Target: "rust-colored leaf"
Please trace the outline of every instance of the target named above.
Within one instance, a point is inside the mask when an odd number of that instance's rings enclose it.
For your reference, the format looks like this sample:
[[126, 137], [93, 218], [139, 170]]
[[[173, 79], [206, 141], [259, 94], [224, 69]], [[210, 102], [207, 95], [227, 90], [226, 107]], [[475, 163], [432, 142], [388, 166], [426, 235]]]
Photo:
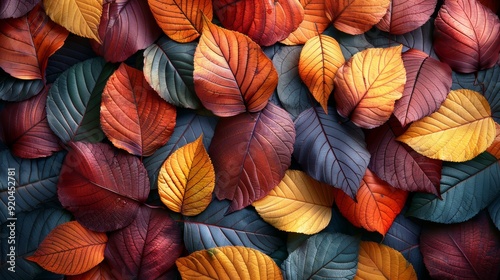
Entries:
[[301, 5], [303, 6], [304, 12], [304, 20], [300, 24], [296, 30], [291, 33], [287, 38], [281, 41], [281, 43], [289, 45], [295, 45], [302, 44], [306, 43], [309, 39], [322, 33], [330, 24], [330, 19], [326, 16], [325, 9], [325, 0], [300, 0]]
[[137, 155], [147, 156], [152, 154], [167, 142], [173, 132], [176, 121], [176, 111], [175, 107], [164, 101], [150, 86], [145, 79], [142, 71], [135, 69], [123, 63], [121, 65], [109, 79], [104, 89], [101, 106], [101, 113], [100, 117], [102, 129], [106, 135], [116, 147], [121, 148], [132, 154]]
[[245, 111], [256, 112], [264, 108], [277, 85], [278, 75], [271, 61], [264, 53], [260, 47], [248, 37], [240, 33], [222, 28], [210, 23], [205, 17], [202, 36], [195, 52], [194, 61], [194, 83], [196, 93], [204, 106], [218, 116], [225, 117], [234, 116]]
[[418, 28], [427, 22], [432, 14], [433, 14], [438, 0], [392, 0], [388, 10], [386, 14], [379, 23], [377, 23], [376, 27], [381, 30], [396, 35], [401, 35], [412, 31]]
[[114, 280], [109, 264], [105, 261], [103, 261], [98, 265], [90, 270], [89, 270], [84, 273], [76, 275], [66, 275], [65, 278], [67, 280]]
[[492, 144], [487, 148], [487, 152], [491, 153], [493, 155], [498, 159], [500, 159], [500, 124], [496, 123], [495, 124], [496, 130], [496, 134], [495, 139], [494, 139]]

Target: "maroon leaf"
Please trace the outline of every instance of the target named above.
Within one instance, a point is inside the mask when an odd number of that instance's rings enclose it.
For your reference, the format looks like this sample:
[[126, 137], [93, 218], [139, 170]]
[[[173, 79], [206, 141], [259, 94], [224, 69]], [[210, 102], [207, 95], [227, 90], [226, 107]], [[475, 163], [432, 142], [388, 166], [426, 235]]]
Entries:
[[437, 0], [393, 0], [386, 14], [376, 26], [379, 29], [386, 32], [397, 35], [405, 34], [414, 30], [425, 24], [433, 13], [436, 7]]
[[102, 45], [92, 39], [92, 47], [94, 51], [105, 58], [108, 62], [122, 62], [139, 50], [146, 48], [154, 42], [161, 34], [161, 30], [158, 26], [149, 8], [147, 1], [139, 0], [119, 0], [113, 1], [109, 0], [105, 0], [103, 11], [99, 28], [99, 35], [102, 40]]
[[17, 18], [23, 16], [35, 7], [35, 5], [39, 3], [41, 1], [39, 0], [2, 0], [0, 3], [0, 19], [9, 18]]
[[489, 218], [486, 212], [482, 211], [478, 216], [464, 223], [447, 225], [443, 224], [435, 224], [424, 227], [421, 233], [420, 240], [420, 247], [424, 260], [425, 265], [434, 279], [499, 279], [500, 273], [500, 235]]
[[453, 70], [465, 73], [469, 73], [493, 67], [497, 62], [499, 58], [500, 46], [500, 20], [493, 12], [475, 0], [446, 0], [444, 5], [440, 9], [437, 17], [435, 21], [434, 44], [435, 50], [441, 61], [449, 64]]
[[143, 206], [139, 210], [137, 216], [130, 225], [120, 230], [110, 234], [108, 243], [105, 252], [105, 257], [112, 269], [112, 272], [117, 279], [157, 279], [164, 274], [175, 264], [175, 260], [180, 256], [183, 250], [183, 246], [180, 228], [165, 210], [153, 209]]
[[368, 149], [371, 155], [369, 168], [377, 174], [382, 179], [391, 185], [396, 188], [414, 192], [417, 191], [431, 193], [440, 196], [439, 188], [440, 184], [442, 162], [438, 160], [428, 158], [419, 154], [405, 144], [395, 140], [404, 131], [397, 119], [391, 117], [388, 122], [379, 127], [368, 131], [366, 140]]
[[62, 149], [58, 141], [58, 137], [53, 133], [48, 124], [46, 110], [46, 102], [48, 94], [48, 86], [43, 91], [43, 92], [25, 101], [8, 104], [0, 114], [0, 122], [1, 126], [0, 137], [11, 149], [14, 155], [23, 158], [37, 158], [49, 156]]
[[500, 1], [496, 0], [480, 0], [478, 1], [486, 7], [493, 11], [494, 13], [498, 13], [500, 10]]
[[272, 103], [268, 103], [264, 109], [257, 113], [244, 113], [233, 117], [220, 119], [210, 146], [209, 151], [216, 173], [216, 182], [215, 193], [218, 199], [227, 199], [232, 200], [230, 211], [240, 210], [266, 195], [280, 182], [291, 163], [295, 134], [294, 124], [287, 112]]
[[429, 55], [413, 48], [402, 54], [407, 79], [402, 98], [396, 101], [394, 110], [394, 114], [403, 126], [429, 115], [437, 110], [446, 98], [450, 90], [452, 83], [452, 70], [448, 65], [430, 57]]
[[63, 164], [58, 184], [58, 194], [61, 204], [72, 213], [81, 224], [94, 231], [113, 231], [129, 225], [134, 219], [141, 204], [146, 201], [149, 193], [149, 181], [145, 167], [139, 159], [123, 151], [114, 149], [111, 145], [100, 143], [94, 144], [81, 142], [73, 142]]

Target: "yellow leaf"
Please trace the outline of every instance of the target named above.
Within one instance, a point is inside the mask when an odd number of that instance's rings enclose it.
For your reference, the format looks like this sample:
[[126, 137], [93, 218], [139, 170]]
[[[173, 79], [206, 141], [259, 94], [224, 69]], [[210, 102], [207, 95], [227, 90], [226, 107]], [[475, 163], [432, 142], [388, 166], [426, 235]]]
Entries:
[[469, 160], [475, 157], [486, 150], [492, 143], [496, 135], [495, 123], [491, 115], [491, 110], [487, 101], [480, 93], [467, 89], [451, 90], [447, 98], [438, 110], [430, 115], [411, 124], [409, 128], [400, 136], [396, 139], [407, 144], [417, 152], [427, 157], [446, 161], [461, 162]]
[[334, 80], [336, 89], [334, 95], [339, 114], [345, 117], [349, 117], [354, 123], [360, 127], [370, 129], [381, 125], [387, 121], [393, 112], [395, 101], [401, 98], [406, 81], [406, 73], [401, 55], [402, 45], [388, 48], [370, 48], [357, 53], [348, 60], [343, 66], [339, 68]]
[[334, 38], [326, 35], [318, 35], [308, 40], [302, 49], [299, 60], [299, 74], [304, 83], [306, 84], [316, 100], [320, 103], [325, 112], [327, 113], [328, 99], [334, 87], [334, 78], [338, 70], [345, 62], [342, 52], [338, 43]]
[[290, 32], [289, 36], [285, 39], [280, 42], [287, 45], [294, 45], [303, 44], [307, 42], [307, 40], [322, 33], [330, 24], [330, 21], [326, 15], [325, 10], [325, 0], [300, 0], [301, 5], [304, 9], [304, 17], [303, 21], [299, 24], [298, 28], [291, 33]]
[[263, 280], [271, 279], [276, 280], [283, 279], [280, 269], [270, 257], [255, 249], [239, 246], [226, 246], [194, 252], [187, 256], [177, 259], [176, 264], [183, 279], [214, 279], [229, 280], [233, 279], [244, 280]]
[[331, 211], [334, 200], [333, 191], [333, 187], [317, 181], [312, 178], [302, 171], [292, 170], [287, 170], [283, 179], [268, 195], [252, 204], [263, 219], [278, 229], [291, 232], [310, 234], [314, 234], [325, 228], [331, 220]]
[[101, 41], [98, 32], [103, 6], [103, 0], [44, 0], [43, 3], [47, 15], [55, 22], [64, 27], [69, 31], [79, 36], [94, 39], [100, 43]]
[[87, 229], [76, 221], [71, 221], [60, 225], [55, 228], [47, 235], [33, 255], [26, 258], [31, 261], [35, 262], [45, 269], [58, 274], [75, 275], [83, 273], [97, 266], [104, 258], [104, 253], [107, 241], [107, 235], [104, 233], [95, 232]]
[[417, 279], [416, 273], [413, 267], [404, 257], [401, 253], [396, 250], [385, 245], [374, 242], [361, 241], [358, 259], [358, 269], [354, 279], [381, 280], [404, 280]]
[[487, 151], [493, 155], [498, 159], [500, 159], [500, 125], [497, 123], [495, 123], [496, 131], [496, 135], [494, 140], [492, 144], [488, 147]]
[[197, 140], [182, 147], [177, 150], [165, 160], [160, 170], [158, 178], [158, 189], [161, 200], [169, 209], [187, 216], [193, 216], [198, 214], [205, 210], [211, 200], [213, 191], [215, 186], [215, 175], [214, 168], [207, 152], [203, 145], [201, 135]]

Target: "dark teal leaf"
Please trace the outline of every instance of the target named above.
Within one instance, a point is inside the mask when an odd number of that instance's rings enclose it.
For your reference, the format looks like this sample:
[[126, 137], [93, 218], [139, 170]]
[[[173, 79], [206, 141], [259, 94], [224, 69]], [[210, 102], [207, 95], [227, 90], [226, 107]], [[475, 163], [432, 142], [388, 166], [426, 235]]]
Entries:
[[[184, 243], [189, 253], [200, 250], [223, 246], [243, 246], [253, 248], [261, 251], [268, 255], [279, 255], [286, 257], [285, 234], [264, 221], [253, 208], [249, 207], [224, 215], [229, 209], [231, 203], [227, 200], [221, 200], [213, 199], [205, 211], [198, 215], [193, 217], [184, 217]], [[277, 253], [281, 250], [281, 254]]]
[[364, 34], [356, 35], [351, 35], [340, 31], [336, 29], [332, 25], [328, 29], [323, 32], [323, 34], [329, 35], [337, 40], [341, 48], [344, 57], [346, 61], [350, 59], [355, 53], [359, 52], [368, 48], [372, 48], [373, 46], [366, 38]]
[[116, 68], [113, 64], [107, 64], [102, 57], [96, 57], [76, 64], [64, 72], [58, 77], [49, 91], [47, 103], [47, 117], [49, 125], [56, 135], [65, 143], [72, 141], [99, 142], [105, 137], [100, 127], [99, 113], [102, 93], [107, 80]]
[[460, 163], [444, 162], [440, 184], [442, 201], [433, 194], [416, 193], [412, 198], [408, 214], [421, 219], [441, 223], [457, 223], [466, 221], [475, 216], [481, 210], [488, 206], [500, 193], [500, 165], [497, 159], [489, 153], [484, 152], [472, 160]]
[[500, 195], [498, 196], [497, 196], [495, 200], [489, 205], [488, 210], [491, 218], [498, 230], [499, 229], [500, 231]]
[[158, 149], [153, 155], [144, 158], [143, 162], [147, 170], [152, 189], [157, 189], [158, 173], [164, 161], [175, 151], [186, 144], [195, 141], [202, 133], [204, 137], [203, 142], [205, 147], [209, 147], [212, 139], [217, 121], [217, 118], [210, 116], [198, 115], [195, 111], [189, 110], [182, 110], [178, 109], [177, 114], [176, 124], [174, 131], [166, 145]]
[[15, 170], [15, 209], [16, 214], [23, 212], [29, 212], [47, 202], [53, 200], [57, 200], [57, 183], [61, 167], [66, 153], [60, 152], [46, 158], [36, 159], [23, 159], [13, 156], [8, 149], [0, 153], [0, 178], [4, 180], [0, 186], [0, 195], [1, 199], [0, 208], [0, 222], [4, 222], [8, 216], [8, 200], [9, 194], [8, 192], [7, 177], [8, 168], [14, 168]]
[[315, 179], [341, 189], [352, 198], [354, 198], [360, 185], [361, 180], [365, 173], [370, 159], [370, 155], [366, 147], [364, 136], [362, 130], [349, 121], [342, 121], [336, 112], [335, 108], [328, 108], [329, 115], [326, 115], [321, 107], [313, 107], [301, 113], [295, 121], [296, 135], [296, 139], [293, 154], [306, 173]]
[[158, 42], [148, 47], [144, 52], [144, 66], [143, 70], [147, 81], [160, 96], [168, 102], [176, 106], [193, 109], [197, 109], [201, 107], [201, 103], [194, 90], [193, 74], [194, 68], [194, 54], [197, 44], [194, 42], [181, 44], [174, 41], [163, 35]]
[[356, 274], [357, 269], [359, 246], [360, 240], [354, 237], [338, 233], [319, 233], [309, 238], [297, 249], [291, 253], [281, 266], [284, 278], [289, 280], [294, 279], [300, 280], [303, 279], [353, 279]]
[[0, 100], [16, 102], [22, 101], [34, 96], [41, 92], [44, 86], [43, 80], [23, 80], [14, 78], [0, 68]]

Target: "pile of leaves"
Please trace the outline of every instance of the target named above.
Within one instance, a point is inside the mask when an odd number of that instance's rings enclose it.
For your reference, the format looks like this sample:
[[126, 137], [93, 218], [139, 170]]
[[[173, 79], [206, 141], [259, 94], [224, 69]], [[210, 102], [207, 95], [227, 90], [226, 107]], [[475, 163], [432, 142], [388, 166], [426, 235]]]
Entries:
[[[307, 279], [311, 278], [406, 279], [497, 279], [500, 274], [500, 26], [498, 1], [460, 0], [242, 0], [61, 0], [4, 0], [0, 5], [0, 96], [1, 260], [0, 279], [202, 279]], [[12, 215], [15, 219], [15, 242], [6, 242]], [[7, 187], [7, 176], [16, 177], [15, 193]], [[15, 247], [15, 274], [7, 255]]]

